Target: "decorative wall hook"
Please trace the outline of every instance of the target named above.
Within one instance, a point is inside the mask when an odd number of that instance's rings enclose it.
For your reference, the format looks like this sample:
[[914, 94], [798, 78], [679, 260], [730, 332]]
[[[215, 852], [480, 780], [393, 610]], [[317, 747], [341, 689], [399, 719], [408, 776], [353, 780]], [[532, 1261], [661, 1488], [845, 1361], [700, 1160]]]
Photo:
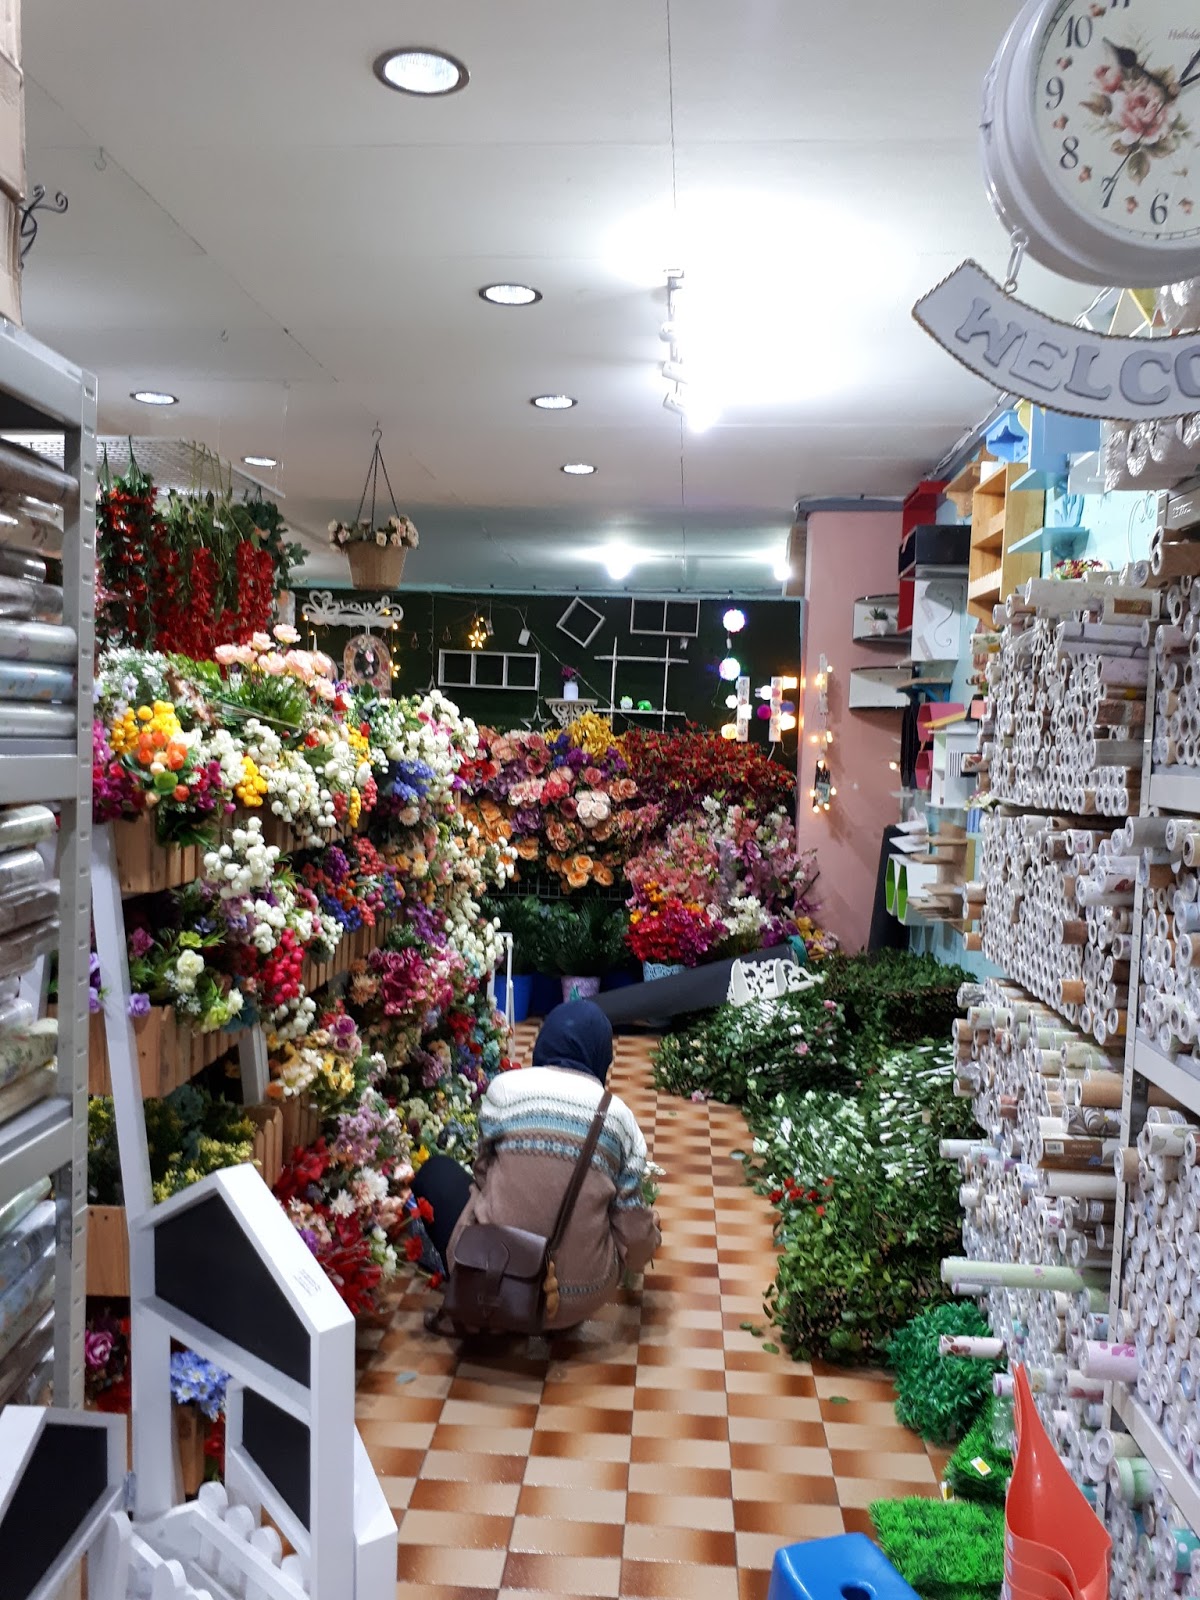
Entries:
[[47, 202], [45, 185], [37, 184], [33, 188], [30, 200], [20, 211], [20, 260], [23, 265], [37, 238], [39, 227], [39, 212], [49, 215], [62, 215], [68, 210], [69, 202], [67, 196], [61, 191], [56, 192], [53, 202]]

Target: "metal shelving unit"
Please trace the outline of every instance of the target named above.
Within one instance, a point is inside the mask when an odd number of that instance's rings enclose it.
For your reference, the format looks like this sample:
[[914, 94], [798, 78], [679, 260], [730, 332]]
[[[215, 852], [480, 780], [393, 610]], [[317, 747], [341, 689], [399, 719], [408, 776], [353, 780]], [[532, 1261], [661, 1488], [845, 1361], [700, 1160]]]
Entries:
[[1186, 1469], [1158, 1426], [1152, 1420], [1133, 1394], [1124, 1392], [1114, 1397], [1113, 1410], [1136, 1442], [1143, 1455], [1157, 1473], [1178, 1510], [1192, 1529], [1200, 1529], [1200, 1484]]
[[77, 481], [63, 508], [63, 623], [77, 634], [75, 740], [0, 739], [0, 804], [51, 803], [59, 811], [58, 874], [60, 885], [58, 964], [58, 1036], [56, 1093], [0, 1127], [0, 1204], [45, 1175], [53, 1179], [57, 1208], [57, 1243], [53, 1332], [55, 1404], [82, 1407], [85, 1294], [84, 1256], [86, 1227], [88, 1007], [91, 899], [91, 751], [94, 655], [94, 608], [97, 380], [14, 326], [0, 320], [0, 432], [48, 432], [64, 436], [63, 467]]

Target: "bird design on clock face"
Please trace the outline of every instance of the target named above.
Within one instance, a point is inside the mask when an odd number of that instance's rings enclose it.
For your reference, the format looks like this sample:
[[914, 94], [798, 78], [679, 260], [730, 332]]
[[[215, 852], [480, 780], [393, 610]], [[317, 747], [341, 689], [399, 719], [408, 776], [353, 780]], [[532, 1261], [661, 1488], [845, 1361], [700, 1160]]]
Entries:
[[1042, 38], [1035, 107], [1037, 129], [1046, 163], [1068, 202], [1115, 230], [1148, 240], [1182, 242], [1200, 235], [1200, 94], [1194, 92], [1200, 84], [1200, 7], [1191, 0], [1065, 0], [1053, 12]]

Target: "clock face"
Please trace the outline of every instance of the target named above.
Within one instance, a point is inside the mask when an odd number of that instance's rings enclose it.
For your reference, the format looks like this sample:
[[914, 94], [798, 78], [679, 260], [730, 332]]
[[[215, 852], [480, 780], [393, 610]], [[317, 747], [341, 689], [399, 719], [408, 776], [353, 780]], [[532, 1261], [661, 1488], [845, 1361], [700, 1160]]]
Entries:
[[1069, 208], [1143, 243], [1177, 244], [1200, 237], [1200, 9], [1195, 0], [1063, 0], [1053, 11], [1042, 38], [1034, 94], [1035, 124], [1047, 166]]

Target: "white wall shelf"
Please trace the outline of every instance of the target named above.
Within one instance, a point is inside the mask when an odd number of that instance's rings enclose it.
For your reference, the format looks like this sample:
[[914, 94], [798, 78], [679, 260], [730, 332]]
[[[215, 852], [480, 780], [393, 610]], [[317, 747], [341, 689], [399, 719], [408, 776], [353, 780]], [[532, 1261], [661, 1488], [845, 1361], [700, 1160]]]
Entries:
[[1200, 1530], [1200, 1484], [1187, 1470], [1159, 1428], [1131, 1393], [1118, 1388], [1112, 1407], [1158, 1475], [1171, 1498], [1191, 1528]]
[[1136, 1072], [1168, 1094], [1181, 1105], [1200, 1116], [1200, 1068], [1190, 1070], [1183, 1063], [1183, 1058], [1175, 1060], [1164, 1054], [1144, 1032], [1139, 1031], [1133, 1046], [1133, 1065]]

